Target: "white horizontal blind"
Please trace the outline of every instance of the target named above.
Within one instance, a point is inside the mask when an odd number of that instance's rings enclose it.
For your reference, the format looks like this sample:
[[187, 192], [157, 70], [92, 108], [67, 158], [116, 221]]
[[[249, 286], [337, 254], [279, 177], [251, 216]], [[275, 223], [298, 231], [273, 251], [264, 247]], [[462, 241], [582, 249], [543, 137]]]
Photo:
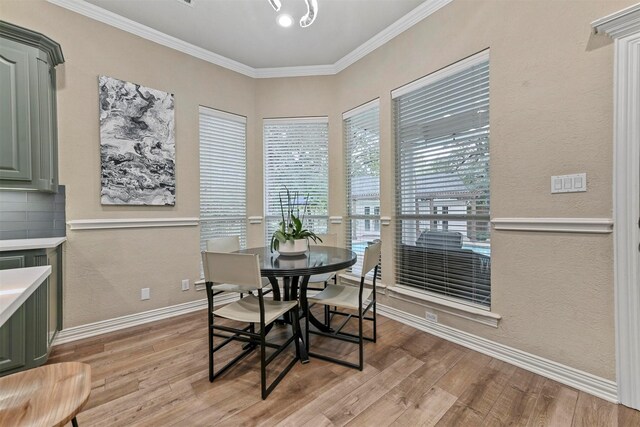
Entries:
[[[346, 247], [358, 254], [358, 261], [350, 270], [360, 275], [365, 248], [374, 241], [380, 239], [380, 144], [379, 115], [379, 100], [376, 100], [343, 114], [343, 138], [345, 146], [347, 213]], [[377, 276], [380, 277], [380, 269]]]
[[308, 197], [308, 207], [304, 227], [317, 233], [326, 233], [328, 220], [328, 119], [325, 117], [312, 118], [265, 119], [263, 128], [264, 162], [265, 220], [266, 241], [268, 245], [272, 235], [281, 220], [281, 213], [279, 197], [283, 196], [283, 203], [286, 203], [285, 185], [292, 193], [298, 192], [301, 197]]
[[396, 278], [398, 283], [477, 305], [490, 307], [490, 227], [489, 128], [489, 62], [487, 53], [466, 60], [467, 66], [454, 65], [453, 72], [439, 72], [438, 78], [426, 79], [411, 91], [396, 93], [394, 104], [396, 139], [397, 230], [396, 237]]
[[247, 226], [246, 199], [246, 118], [204, 107], [200, 107], [199, 123], [200, 145], [200, 240], [201, 250], [205, 249], [207, 240], [214, 237], [231, 236], [236, 235], [240, 237], [241, 248], [246, 246]]

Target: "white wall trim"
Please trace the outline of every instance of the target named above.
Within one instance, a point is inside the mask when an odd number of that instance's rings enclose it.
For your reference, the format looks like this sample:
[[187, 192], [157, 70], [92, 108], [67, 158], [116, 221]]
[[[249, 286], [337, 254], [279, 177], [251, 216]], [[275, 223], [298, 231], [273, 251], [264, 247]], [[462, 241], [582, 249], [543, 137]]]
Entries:
[[378, 313], [412, 327], [498, 359], [588, 393], [614, 403], [618, 403], [616, 384], [615, 382], [538, 356], [474, 335], [437, 323], [431, 322], [419, 317], [382, 304], [378, 304]]
[[341, 216], [330, 216], [329, 219], [330, 223], [333, 224], [341, 224], [343, 219], [343, 217]]
[[250, 77], [256, 77], [256, 70], [246, 65], [179, 39], [134, 21], [82, 0], [47, 0], [51, 3], [90, 18], [159, 44], [203, 60]]
[[437, 11], [451, 2], [453, 0], [428, 0], [423, 3], [379, 33], [367, 41], [339, 60], [333, 65], [335, 74], [345, 69], [376, 49]]
[[301, 66], [287, 67], [263, 68], [256, 68], [254, 78], [274, 78], [297, 77], [313, 76], [336, 75], [335, 65], [328, 65]]
[[381, 223], [383, 226], [387, 226], [391, 224], [392, 218], [388, 216], [381, 216], [380, 219]]
[[457, 302], [452, 300], [411, 289], [399, 285], [394, 286], [389, 286], [387, 290], [390, 298], [406, 302], [426, 308], [430, 311], [435, 311], [448, 314], [495, 328], [497, 328], [502, 318], [498, 313], [493, 313], [487, 309], [474, 307], [470, 305]]
[[[61, 330], [55, 338], [54, 345], [62, 344], [119, 330], [181, 315], [204, 309], [207, 307], [207, 299], [200, 299], [195, 301], [175, 305], [124, 316]], [[215, 305], [227, 304], [239, 298], [237, 294], [226, 294], [215, 298]]]
[[604, 234], [613, 232], [613, 220], [608, 218], [493, 218], [491, 222], [495, 230], [512, 231], [558, 232], [565, 233], [591, 233]]
[[640, 148], [638, 144], [640, 140], [640, 40], [640, 3], [596, 21], [592, 24], [597, 33], [604, 33], [614, 38], [614, 142], [613, 189], [615, 226], [614, 231], [614, 290], [616, 333], [616, 363], [619, 401], [624, 405], [640, 409], [640, 322], [638, 314], [640, 310], [640, 255], [638, 251], [640, 242]]
[[263, 220], [263, 217], [261, 216], [249, 216], [248, 219], [249, 223], [252, 224], [261, 224]]
[[592, 26], [596, 34], [605, 34], [613, 38], [618, 38], [635, 33], [640, 27], [640, 3], [627, 8], [604, 17], [592, 22]]
[[140, 218], [118, 219], [95, 219], [73, 220], [67, 221], [70, 230], [84, 230], [107, 229], [132, 228], [163, 227], [197, 226], [199, 223], [199, 218], [194, 217], [192, 218]]
[[333, 64], [306, 66], [266, 68], [255, 68], [215, 53], [161, 32], [82, 0], [47, 0], [51, 3], [90, 18], [178, 51], [253, 78], [272, 78], [329, 75], [333, 75], [338, 73], [440, 9], [453, 0], [427, 0]]
[[476, 307], [470, 305], [457, 302], [450, 299], [411, 289], [399, 285], [387, 287], [387, 292], [390, 298], [399, 300], [423, 307], [429, 310], [447, 314], [462, 318], [478, 323], [497, 328], [502, 317], [498, 314], [490, 311], [489, 309]]

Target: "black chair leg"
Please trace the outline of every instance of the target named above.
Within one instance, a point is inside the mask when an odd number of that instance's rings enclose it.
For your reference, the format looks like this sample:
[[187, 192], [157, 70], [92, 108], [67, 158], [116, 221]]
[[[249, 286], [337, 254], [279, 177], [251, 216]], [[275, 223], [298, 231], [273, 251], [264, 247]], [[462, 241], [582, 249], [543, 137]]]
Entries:
[[264, 400], [267, 396], [266, 371], [266, 351], [265, 334], [264, 327], [261, 327], [260, 348], [260, 360], [261, 368], [260, 366], [261, 374], [261, 398]]
[[364, 348], [363, 343], [364, 345], [363, 332], [363, 311], [361, 306], [360, 305], [359, 312], [359, 370], [362, 371], [364, 366]]
[[73, 417], [71, 421], [72, 421], [72, 426], [74, 427], [78, 427], [78, 423], [76, 417]]

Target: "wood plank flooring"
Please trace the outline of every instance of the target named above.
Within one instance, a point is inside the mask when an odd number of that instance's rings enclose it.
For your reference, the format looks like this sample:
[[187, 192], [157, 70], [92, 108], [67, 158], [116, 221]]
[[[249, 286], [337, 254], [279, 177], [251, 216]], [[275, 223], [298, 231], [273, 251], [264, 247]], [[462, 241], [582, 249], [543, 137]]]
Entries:
[[[79, 360], [92, 366], [92, 391], [88, 404], [78, 416], [80, 426], [255, 426], [423, 426], [640, 426], [640, 412], [611, 403], [380, 316], [377, 343], [367, 343], [365, 347], [365, 368], [362, 372], [314, 359], [306, 365], [297, 364], [265, 402], [260, 399], [258, 359], [255, 352], [213, 383], [208, 382], [206, 319], [205, 310], [55, 347], [48, 363]], [[316, 350], [356, 359], [357, 346], [321, 338], [312, 338], [311, 344]], [[232, 343], [216, 356], [216, 363], [229, 359], [238, 348]], [[270, 371], [270, 376], [286, 363], [293, 350], [279, 357]], [[270, 335], [283, 339], [289, 331], [284, 327], [277, 327]]]

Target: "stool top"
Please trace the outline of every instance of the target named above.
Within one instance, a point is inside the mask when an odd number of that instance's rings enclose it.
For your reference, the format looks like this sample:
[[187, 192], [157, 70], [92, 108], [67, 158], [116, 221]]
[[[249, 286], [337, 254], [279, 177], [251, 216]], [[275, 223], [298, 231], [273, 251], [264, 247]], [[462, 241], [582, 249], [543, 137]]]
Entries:
[[13, 374], [0, 378], [0, 426], [63, 426], [76, 416], [88, 400], [91, 389], [91, 369], [89, 365], [76, 362], [68, 362], [48, 365]]

